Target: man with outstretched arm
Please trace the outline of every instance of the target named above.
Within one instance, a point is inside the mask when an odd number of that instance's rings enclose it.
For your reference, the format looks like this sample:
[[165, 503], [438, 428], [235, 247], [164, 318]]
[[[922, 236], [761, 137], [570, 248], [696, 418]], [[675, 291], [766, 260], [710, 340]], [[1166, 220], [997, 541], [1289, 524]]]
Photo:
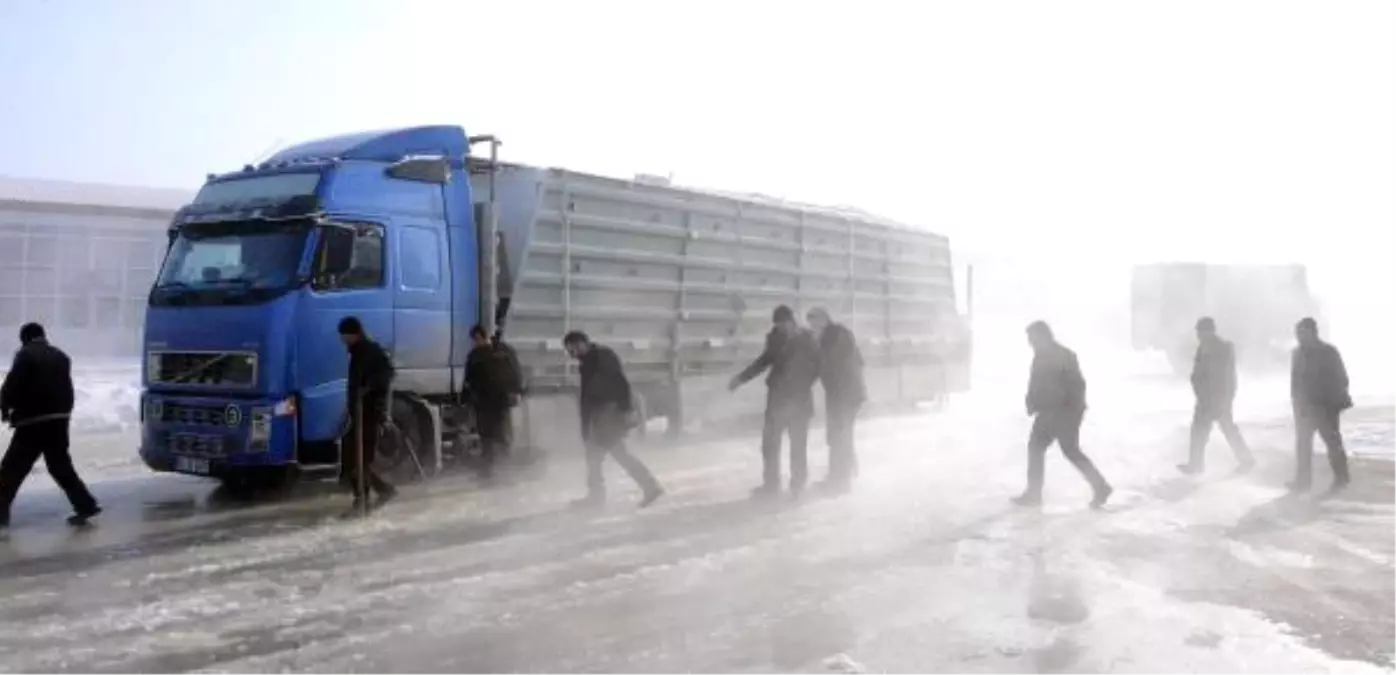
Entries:
[[573, 504], [579, 507], [597, 507], [605, 502], [604, 460], [609, 454], [642, 490], [641, 508], [648, 507], [664, 494], [664, 490], [646, 465], [627, 450], [625, 440], [630, 428], [630, 417], [633, 405], [631, 388], [619, 357], [610, 348], [594, 343], [582, 331], [572, 331], [564, 337], [564, 346], [569, 355], [579, 361], [580, 386], [579, 403], [582, 436], [586, 452], [588, 495]]
[[1091, 485], [1094, 495], [1090, 504], [1091, 508], [1100, 508], [1105, 504], [1113, 490], [1080, 447], [1080, 431], [1086, 407], [1086, 383], [1074, 352], [1057, 342], [1050, 327], [1044, 321], [1036, 321], [1027, 328], [1028, 340], [1034, 352], [1026, 401], [1027, 414], [1035, 417], [1028, 445], [1029, 454], [1028, 485], [1025, 492], [1012, 501], [1023, 506], [1041, 505], [1044, 476], [1045, 451], [1053, 442], [1057, 443], [1066, 457]]
[[1313, 438], [1316, 433], [1322, 438], [1326, 446], [1334, 480], [1327, 494], [1334, 494], [1349, 486], [1350, 477], [1347, 457], [1340, 428], [1340, 414], [1353, 406], [1347, 372], [1342, 358], [1336, 347], [1320, 339], [1316, 320], [1304, 317], [1295, 327], [1298, 345], [1292, 353], [1291, 394], [1296, 432], [1296, 477], [1288, 486], [1294, 492], [1308, 491], [1312, 485]]
[[1233, 404], [1237, 390], [1237, 370], [1233, 344], [1219, 337], [1214, 319], [1205, 316], [1195, 324], [1199, 342], [1191, 378], [1196, 401], [1190, 439], [1189, 462], [1177, 466], [1182, 473], [1190, 475], [1201, 474], [1205, 469], [1205, 446], [1214, 424], [1220, 427], [1237, 460], [1237, 473], [1247, 473], [1254, 468], [1255, 460], [1233, 418]]
[[0, 417], [15, 429], [9, 447], [0, 463], [0, 528], [9, 526], [11, 506], [22, 484], [41, 455], [49, 474], [66, 495], [75, 512], [67, 521], [78, 527], [101, 512], [99, 505], [77, 473], [70, 454], [69, 424], [75, 398], [71, 375], [71, 361], [65, 353], [48, 342], [44, 328], [35, 322], [22, 326], [19, 334], [21, 345], [0, 388]]
[[729, 390], [734, 390], [768, 370], [766, 408], [762, 439], [763, 483], [753, 491], [753, 497], [759, 499], [774, 497], [780, 493], [782, 436], [789, 434], [791, 463], [790, 492], [797, 497], [803, 492], [808, 477], [807, 454], [808, 429], [813, 412], [812, 390], [821, 370], [818, 344], [812, 332], [798, 326], [793, 309], [781, 304], [772, 313], [773, 326], [766, 338], [764, 350], [758, 358], [729, 382]]

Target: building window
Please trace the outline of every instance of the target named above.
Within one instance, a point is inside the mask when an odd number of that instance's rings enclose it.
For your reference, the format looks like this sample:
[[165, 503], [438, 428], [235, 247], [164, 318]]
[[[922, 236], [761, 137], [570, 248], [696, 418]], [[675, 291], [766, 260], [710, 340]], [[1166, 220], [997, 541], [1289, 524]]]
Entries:
[[94, 323], [95, 327], [100, 329], [115, 328], [120, 327], [121, 302], [119, 298], [113, 297], [100, 297], [95, 300]]
[[58, 238], [49, 236], [30, 236], [26, 259], [26, 264], [30, 266], [40, 266], [51, 267], [56, 265], [59, 257]]
[[14, 296], [0, 296], [0, 326], [12, 327], [22, 325], [25, 321], [23, 314], [23, 299], [16, 295]]
[[51, 295], [39, 296], [28, 295], [25, 299], [25, 313], [24, 322], [36, 322], [46, 326], [54, 325], [57, 312], [57, 298]]
[[60, 326], [67, 328], [87, 328], [90, 323], [90, 299], [84, 295], [80, 297], [63, 297], [60, 302]]
[[7, 267], [21, 267], [24, 262], [24, 237], [20, 235], [0, 234], [0, 268]]

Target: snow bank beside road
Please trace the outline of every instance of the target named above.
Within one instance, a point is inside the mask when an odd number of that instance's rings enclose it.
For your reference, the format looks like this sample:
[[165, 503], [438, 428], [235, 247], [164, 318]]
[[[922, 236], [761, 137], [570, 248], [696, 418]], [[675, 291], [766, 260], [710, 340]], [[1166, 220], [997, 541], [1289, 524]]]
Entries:
[[74, 382], [76, 397], [72, 428], [74, 433], [89, 433], [127, 431], [139, 425], [140, 387], [139, 366], [130, 366], [123, 368], [101, 369], [75, 373]]
[[[100, 367], [76, 369], [73, 376], [76, 398], [71, 431], [76, 434], [105, 433], [126, 431], [136, 428], [139, 422], [140, 389], [139, 366], [134, 364], [104, 364]], [[0, 436], [8, 436], [8, 429], [0, 431]]]

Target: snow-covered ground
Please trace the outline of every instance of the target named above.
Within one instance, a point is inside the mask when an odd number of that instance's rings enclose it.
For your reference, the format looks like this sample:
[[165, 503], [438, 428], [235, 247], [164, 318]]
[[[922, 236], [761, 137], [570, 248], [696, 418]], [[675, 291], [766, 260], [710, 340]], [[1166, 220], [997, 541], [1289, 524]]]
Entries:
[[[408, 488], [403, 500], [362, 523], [335, 519], [347, 500], [324, 486], [307, 485], [289, 500], [240, 504], [200, 480], [131, 471], [135, 436], [129, 431], [87, 435], [74, 452], [108, 511], [90, 531], [68, 532], [60, 523], [66, 507], [40, 471], [15, 506], [15, 526], [0, 548], [0, 660], [9, 670], [451, 671], [1074, 671], [1391, 672], [1393, 639], [1393, 409], [1380, 399], [1366, 400], [1345, 419], [1357, 483], [1348, 496], [1327, 502], [1282, 497], [1292, 460], [1283, 382], [1245, 384], [1237, 413], [1263, 465], [1252, 477], [1229, 480], [1230, 455], [1219, 436], [1211, 446], [1213, 474], [1196, 481], [1178, 477], [1191, 402], [1185, 386], [1152, 378], [1097, 376], [1093, 376], [1085, 447], [1118, 489], [1110, 512], [1087, 511], [1088, 489], [1055, 452], [1048, 459], [1048, 505], [1041, 513], [1012, 510], [1005, 500], [1022, 488], [1027, 419], [1021, 413], [1021, 382], [986, 382], [945, 411], [865, 419], [859, 429], [862, 475], [854, 495], [773, 507], [750, 504], [745, 495], [760, 473], [755, 439], [700, 442], [642, 450], [671, 493], [650, 511], [632, 510], [633, 488], [612, 470], [614, 506], [599, 514], [572, 513], [564, 506], [582, 487], [572, 448], [560, 448], [544, 476], [484, 490], [459, 477]], [[812, 450], [817, 475], [825, 462], [818, 432]], [[1316, 464], [1320, 483], [1328, 477], [1321, 452]]]

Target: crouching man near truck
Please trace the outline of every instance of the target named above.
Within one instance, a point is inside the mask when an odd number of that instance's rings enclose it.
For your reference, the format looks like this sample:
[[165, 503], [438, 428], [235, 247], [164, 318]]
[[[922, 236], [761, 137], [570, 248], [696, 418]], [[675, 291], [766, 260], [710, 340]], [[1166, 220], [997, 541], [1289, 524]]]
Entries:
[[[361, 512], [367, 505], [370, 490], [378, 494], [378, 508], [396, 496], [398, 490], [372, 470], [379, 439], [383, 432], [389, 409], [389, 393], [394, 372], [391, 360], [381, 346], [367, 337], [358, 318], [351, 316], [340, 320], [338, 332], [349, 353], [349, 360], [346, 401], [351, 422], [350, 433], [341, 447], [341, 462], [354, 495], [352, 514]], [[362, 427], [362, 458], [363, 466], [359, 466], [360, 457], [354, 445], [358, 427]], [[355, 408], [361, 411], [362, 419], [355, 419]], [[361, 397], [362, 407], [354, 405]]]
[[629, 420], [632, 409], [632, 392], [621, 363], [614, 350], [593, 343], [585, 333], [573, 330], [564, 337], [564, 346], [568, 354], [579, 361], [580, 385], [579, 401], [582, 437], [586, 450], [588, 495], [574, 504], [580, 508], [600, 506], [605, 500], [603, 461], [609, 453], [643, 491], [640, 507], [648, 507], [664, 494], [664, 490], [647, 467], [626, 449], [625, 438], [631, 426]]
[[35, 322], [22, 327], [20, 333], [21, 348], [17, 353], [0, 389], [0, 417], [14, 427], [14, 435], [0, 465], [0, 528], [8, 527], [11, 506], [18, 491], [40, 456], [44, 458], [47, 470], [69, 499], [75, 513], [67, 521], [74, 526], [82, 525], [102, 510], [75, 470], [69, 450], [69, 425], [75, 397], [71, 377], [71, 361], [64, 352], [48, 343], [43, 327]]

